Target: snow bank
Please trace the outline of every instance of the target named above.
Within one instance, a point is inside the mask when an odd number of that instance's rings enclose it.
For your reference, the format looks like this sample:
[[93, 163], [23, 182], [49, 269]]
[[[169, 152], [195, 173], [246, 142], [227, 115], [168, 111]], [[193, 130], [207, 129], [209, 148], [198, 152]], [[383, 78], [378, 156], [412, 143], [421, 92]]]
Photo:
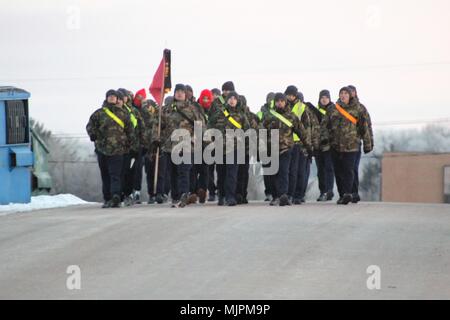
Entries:
[[74, 205], [78, 205], [89, 204], [89, 203], [71, 194], [60, 194], [51, 196], [47, 195], [43, 195], [31, 197], [31, 203], [25, 204], [18, 204], [0, 205], [0, 216], [3, 215], [16, 212], [26, 212], [34, 210], [65, 207]]

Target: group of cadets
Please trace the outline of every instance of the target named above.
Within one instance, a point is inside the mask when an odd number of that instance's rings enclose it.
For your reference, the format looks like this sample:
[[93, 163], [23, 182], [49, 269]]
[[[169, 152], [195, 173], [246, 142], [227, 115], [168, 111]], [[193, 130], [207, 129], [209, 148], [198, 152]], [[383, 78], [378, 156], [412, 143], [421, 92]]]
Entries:
[[[145, 90], [141, 89], [134, 94], [127, 89], [109, 90], [101, 107], [92, 114], [86, 127], [89, 137], [94, 143], [102, 180], [103, 208], [126, 206], [141, 203], [141, 189], [144, 167], [146, 176], [149, 199], [148, 204], [171, 202], [173, 207], [183, 207], [194, 203], [217, 202], [219, 206], [232, 206], [248, 203], [247, 196], [250, 160], [249, 141], [245, 141], [245, 161], [238, 163], [236, 148], [223, 147], [224, 162], [210, 164], [194, 162], [194, 152], [186, 156], [192, 160], [174, 164], [171, 155], [178, 143], [170, 138], [175, 129], [185, 129], [190, 138], [194, 138], [194, 124], [201, 126], [202, 132], [208, 129], [217, 129], [225, 136], [226, 129], [267, 129], [268, 135], [277, 128], [279, 135], [279, 170], [274, 174], [264, 174], [265, 200], [272, 205], [299, 205], [304, 203], [313, 157], [317, 166], [320, 195], [317, 201], [331, 201], [334, 197], [334, 180], [339, 194], [338, 204], [356, 203], [360, 201], [358, 190], [359, 185], [358, 168], [362, 152], [369, 153], [373, 148], [373, 136], [370, 116], [366, 108], [359, 100], [356, 88], [352, 86], [343, 87], [339, 92], [339, 99], [333, 104], [329, 90], [321, 90], [317, 106], [305, 101], [302, 93], [293, 85], [288, 86], [284, 92], [268, 93], [266, 102], [256, 114], [250, 111], [244, 96], [236, 92], [233, 82], [229, 81], [223, 84], [222, 89], [203, 90], [197, 100], [194, 96], [193, 89], [188, 85], [176, 84], [173, 96], [166, 98], [161, 108], [153, 100], [147, 99]], [[156, 165], [157, 182], [155, 190], [154, 179]], [[263, 170], [268, 170], [270, 164], [263, 164]], [[269, 154], [271, 145], [267, 143]], [[238, 141], [232, 140], [236, 147]]]

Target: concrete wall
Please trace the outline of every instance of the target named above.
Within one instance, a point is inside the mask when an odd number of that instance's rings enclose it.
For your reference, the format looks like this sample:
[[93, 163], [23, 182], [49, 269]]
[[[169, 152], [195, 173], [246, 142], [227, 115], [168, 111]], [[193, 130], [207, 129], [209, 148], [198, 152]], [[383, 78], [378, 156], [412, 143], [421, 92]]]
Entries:
[[450, 166], [450, 154], [401, 153], [384, 153], [382, 163], [382, 201], [393, 202], [410, 202], [433, 203], [444, 203], [444, 166]]

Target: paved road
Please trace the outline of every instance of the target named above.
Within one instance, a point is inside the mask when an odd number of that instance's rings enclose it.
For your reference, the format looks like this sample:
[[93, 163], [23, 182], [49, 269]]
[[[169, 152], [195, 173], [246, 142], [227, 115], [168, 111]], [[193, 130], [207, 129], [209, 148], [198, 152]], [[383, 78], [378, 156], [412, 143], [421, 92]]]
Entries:
[[[106, 210], [90, 205], [17, 214], [0, 217], [0, 298], [113, 299], [316, 299], [410, 299], [425, 298], [450, 299], [450, 205], [418, 205], [370, 203], [340, 207], [333, 204], [310, 204], [286, 208], [270, 207], [262, 203], [254, 203], [244, 207], [224, 208], [211, 204], [180, 209], [150, 206]], [[81, 290], [68, 290], [66, 285], [68, 265], [78, 265], [81, 270]], [[367, 290], [367, 267], [376, 264], [381, 270], [381, 290]]]

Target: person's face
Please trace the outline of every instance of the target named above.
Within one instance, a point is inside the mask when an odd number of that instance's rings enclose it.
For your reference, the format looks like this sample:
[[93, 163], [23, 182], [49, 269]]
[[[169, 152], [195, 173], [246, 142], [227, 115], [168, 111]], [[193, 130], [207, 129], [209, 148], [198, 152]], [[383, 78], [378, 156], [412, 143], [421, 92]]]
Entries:
[[296, 98], [296, 96], [294, 95], [287, 95], [286, 97], [289, 102], [293, 102]]
[[228, 100], [229, 101], [227, 101], [230, 106], [234, 108], [237, 106], [238, 101], [236, 97], [235, 96], [231, 96]]
[[117, 104], [117, 97], [114, 95], [109, 95], [107, 98], [107, 102], [110, 104]]
[[222, 92], [223, 96], [226, 97], [229, 95], [230, 91], [226, 90]]
[[216, 93], [214, 95], [213, 93], [214, 99], [218, 97], [219, 96], [221, 95]]
[[276, 108], [279, 109], [284, 109], [286, 105], [286, 101], [284, 100], [277, 100], [275, 103]]
[[117, 104], [120, 108], [121, 107], [124, 105], [124, 100], [120, 99], [117, 99]]
[[175, 99], [178, 101], [185, 101], [186, 99], [186, 92], [182, 90], [177, 90], [175, 93]]
[[320, 103], [322, 106], [326, 106], [330, 103], [330, 99], [326, 96], [322, 96], [320, 99]]
[[356, 90], [353, 90], [352, 88], [351, 93], [351, 97], [355, 98], [357, 94]]
[[211, 101], [210, 100], [208, 96], [203, 96], [202, 101], [204, 105], [209, 105], [207, 104]]
[[141, 95], [139, 93], [136, 97], [136, 99], [142, 102], [144, 99], [145, 98]]
[[191, 91], [187, 91], [186, 93], [186, 97], [187, 99], [191, 99], [193, 96], [193, 92]]
[[339, 95], [339, 97], [342, 102], [346, 104], [348, 104], [350, 100], [350, 94], [346, 91], [341, 91]]

